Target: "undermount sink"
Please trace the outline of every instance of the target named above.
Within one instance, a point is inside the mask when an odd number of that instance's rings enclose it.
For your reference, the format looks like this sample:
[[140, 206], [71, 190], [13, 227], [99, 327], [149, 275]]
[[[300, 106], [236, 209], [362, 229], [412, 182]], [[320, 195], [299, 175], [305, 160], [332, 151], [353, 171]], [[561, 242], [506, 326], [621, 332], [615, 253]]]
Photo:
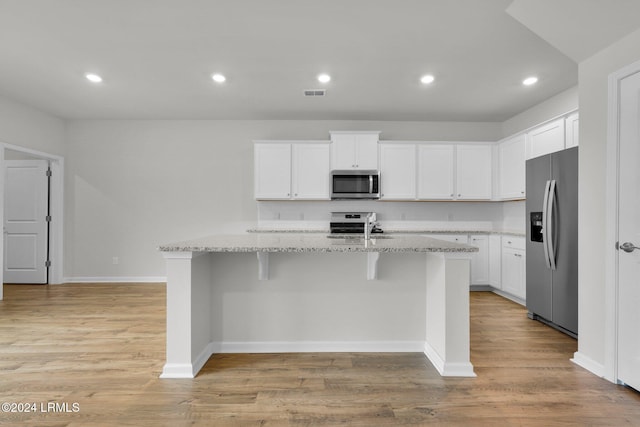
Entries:
[[[351, 235], [338, 234], [334, 235], [330, 234], [326, 236], [331, 239], [337, 239], [355, 243], [356, 242], [360, 242], [365, 241], [364, 236], [359, 234], [351, 236]], [[370, 240], [387, 239], [391, 239], [395, 237], [389, 235], [375, 234], [371, 234]]]

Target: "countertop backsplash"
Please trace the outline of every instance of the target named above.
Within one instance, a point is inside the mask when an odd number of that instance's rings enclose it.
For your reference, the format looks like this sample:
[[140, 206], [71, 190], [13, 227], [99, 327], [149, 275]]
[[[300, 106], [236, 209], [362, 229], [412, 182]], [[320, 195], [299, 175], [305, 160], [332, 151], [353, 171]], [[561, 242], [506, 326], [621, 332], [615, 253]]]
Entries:
[[258, 203], [258, 220], [256, 229], [275, 230], [328, 231], [331, 212], [355, 211], [360, 212], [375, 212], [383, 230], [404, 231], [426, 230], [433, 231], [506, 231], [525, 234], [525, 201], [509, 202], [395, 202], [373, 201], [263, 201]]

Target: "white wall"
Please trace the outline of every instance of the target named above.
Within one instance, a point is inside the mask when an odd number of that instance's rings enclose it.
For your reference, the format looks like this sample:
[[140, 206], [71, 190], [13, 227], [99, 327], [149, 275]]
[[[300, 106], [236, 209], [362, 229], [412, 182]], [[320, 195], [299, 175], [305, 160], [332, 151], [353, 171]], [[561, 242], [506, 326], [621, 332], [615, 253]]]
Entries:
[[[28, 149], [55, 155], [64, 155], [65, 149], [65, 124], [63, 120], [57, 118], [32, 108], [15, 102], [5, 97], [0, 96], [0, 143], [9, 144]], [[0, 175], [0, 223], [4, 223], [4, 174], [3, 171]], [[0, 244], [0, 278], [2, 277], [4, 253], [4, 244]], [[12, 151], [7, 153], [7, 158], [16, 158], [21, 156], [17, 153]], [[5, 150], [0, 153], [0, 165], [4, 166]], [[3, 299], [3, 290], [0, 284], [0, 299]]]
[[[100, 121], [80, 120], [69, 122], [66, 167], [65, 277], [74, 280], [91, 280], [97, 278], [157, 278], [165, 275], [164, 261], [156, 248], [159, 244], [216, 233], [239, 232], [255, 225], [257, 214], [257, 204], [253, 197], [253, 139], [328, 139], [330, 130], [380, 130], [383, 139], [495, 141], [501, 137], [500, 123], [324, 121], [152, 121]], [[119, 264], [113, 265], [113, 257], [118, 257]]]
[[55, 155], [63, 156], [65, 152], [65, 121], [4, 97], [0, 96], [0, 142], [14, 145]]
[[579, 64], [580, 127], [579, 232], [580, 247], [579, 260], [579, 352], [581, 356], [597, 365], [605, 365], [605, 286], [612, 285], [605, 283], [604, 261], [606, 251], [614, 248], [605, 246], [605, 209], [606, 205], [605, 190], [608, 90], [608, 75], [640, 59], [640, 29], [625, 37], [611, 46]]

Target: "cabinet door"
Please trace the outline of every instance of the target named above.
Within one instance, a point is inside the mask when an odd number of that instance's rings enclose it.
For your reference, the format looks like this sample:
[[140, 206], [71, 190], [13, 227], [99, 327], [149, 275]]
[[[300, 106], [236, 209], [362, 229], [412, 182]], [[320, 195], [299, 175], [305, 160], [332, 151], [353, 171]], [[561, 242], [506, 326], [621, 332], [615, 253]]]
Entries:
[[502, 253], [502, 290], [524, 300], [526, 298], [525, 275], [525, 264], [524, 251], [503, 246]]
[[362, 135], [355, 135], [355, 139], [356, 159], [355, 166], [357, 169], [372, 170], [378, 170], [378, 140], [379, 138], [377, 134], [364, 134]]
[[350, 133], [331, 133], [331, 168], [335, 170], [363, 169], [378, 170], [378, 141], [379, 137], [377, 133], [364, 134]]
[[264, 144], [255, 144], [254, 149], [254, 190], [256, 199], [289, 199], [291, 196], [291, 144], [285, 143], [266, 143]]
[[416, 197], [416, 169], [415, 144], [380, 144], [380, 159], [381, 187], [382, 191], [381, 198], [387, 200], [414, 200]]
[[501, 289], [501, 251], [502, 245], [501, 240], [501, 236], [497, 235], [490, 235], [489, 238], [489, 282], [492, 287], [499, 289]]
[[472, 246], [478, 247], [479, 251], [473, 254], [471, 262], [471, 284], [482, 284], [484, 285], [489, 284], [490, 280], [489, 275], [489, 236], [485, 235], [471, 235], [469, 238], [469, 244]]
[[504, 141], [498, 146], [499, 156], [499, 197], [503, 199], [516, 199], [525, 197], [525, 176], [526, 136], [523, 134]]
[[350, 134], [331, 134], [331, 168], [335, 170], [344, 170], [356, 168], [356, 142], [354, 136]]
[[293, 175], [292, 179], [293, 193], [293, 198], [300, 199], [307, 199], [326, 200], [330, 199], [330, 149], [329, 144], [312, 144], [302, 143], [300, 144], [293, 144]]
[[418, 145], [418, 199], [452, 200], [454, 196], [454, 145]]
[[579, 113], [574, 113], [567, 117], [565, 123], [566, 138], [565, 145], [566, 148], [571, 148], [579, 145]]
[[561, 118], [536, 128], [535, 128], [527, 133], [528, 145], [528, 158], [533, 158], [565, 149], [565, 119]]
[[492, 147], [487, 145], [457, 145], [457, 151], [456, 174], [456, 198], [459, 200], [491, 200], [492, 171]]

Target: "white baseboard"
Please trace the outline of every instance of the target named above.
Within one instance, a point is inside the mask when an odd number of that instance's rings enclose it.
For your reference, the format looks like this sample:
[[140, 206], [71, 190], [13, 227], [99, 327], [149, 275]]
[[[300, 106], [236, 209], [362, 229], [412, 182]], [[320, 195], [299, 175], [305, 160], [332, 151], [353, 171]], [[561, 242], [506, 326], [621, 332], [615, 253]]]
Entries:
[[600, 377], [605, 378], [605, 366], [599, 363], [579, 352], [575, 352], [574, 357], [570, 360], [577, 365], [587, 370]]
[[477, 377], [473, 370], [473, 365], [470, 363], [445, 363], [445, 362], [434, 348], [428, 343], [424, 343], [422, 350], [432, 364], [440, 374], [442, 377]]
[[162, 284], [166, 283], [166, 277], [162, 276], [151, 276], [147, 277], [143, 276], [133, 276], [129, 277], [125, 276], [117, 276], [113, 277], [64, 277], [64, 283], [162, 283]]
[[514, 296], [499, 289], [493, 288], [492, 291], [494, 293], [512, 301], [516, 303], [526, 307], [526, 302], [524, 299]]
[[214, 353], [294, 353], [317, 352], [423, 352], [424, 342], [418, 341], [342, 342], [318, 342], [304, 341], [302, 342], [211, 342], [203, 349], [192, 364], [184, 363], [166, 363], [159, 378], [194, 378]]
[[293, 342], [215, 342], [210, 344], [212, 347], [212, 353], [288, 353], [321, 352], [421, 352], [425, 343], [421, 341], [387, 341], [343, 342], [305, 341], [295, 341]]

